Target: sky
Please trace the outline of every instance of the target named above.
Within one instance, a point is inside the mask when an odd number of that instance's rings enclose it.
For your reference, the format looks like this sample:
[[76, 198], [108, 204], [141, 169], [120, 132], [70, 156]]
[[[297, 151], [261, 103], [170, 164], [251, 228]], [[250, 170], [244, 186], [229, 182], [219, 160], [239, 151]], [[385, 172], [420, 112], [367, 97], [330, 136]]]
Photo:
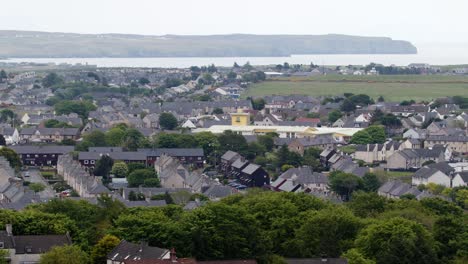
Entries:
[[468, 10], [468, 0], [389, 0], [385, 1], [373, 0], [240, 0], [68, 0], [4, 0], [1, 5], [0, 22], [0, 30], [28, 30], [58, 32], [89, 33], [124, 33], [154, 35], [174, 34], [185, 35], [201, 35], [239, 33], [264, 34], [327, 34], [331, 33], [366, 36], [384, 36], [416, 43], [441, 42], [451, 42], [455, 43], [468, 42], [468, 30], [465, 17]]

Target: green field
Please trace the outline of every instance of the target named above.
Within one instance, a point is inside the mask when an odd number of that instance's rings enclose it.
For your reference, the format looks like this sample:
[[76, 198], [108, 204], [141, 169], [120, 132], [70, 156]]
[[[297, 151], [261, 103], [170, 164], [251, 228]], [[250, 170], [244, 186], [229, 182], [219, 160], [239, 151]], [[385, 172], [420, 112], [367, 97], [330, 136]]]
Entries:
[[245, 97], [252, 96], [278, 95], [299, 94], [317, 96], [342, 95], [343, 93], [366, 94], [374, 98], [383, 95], [386, 101], [399, 101], [411, 99], [417, 100], [429, 100], [441, 97], [458, 95], [465, 96], [468, 94], [468, 77], [464, 76], [441, 76], [437, 75], [427, 76], [416, 75], [398, 76], [351, 76], [332, 75], [307, 78], [280, 78], [268, 80], [251, 86], [246, 92]]

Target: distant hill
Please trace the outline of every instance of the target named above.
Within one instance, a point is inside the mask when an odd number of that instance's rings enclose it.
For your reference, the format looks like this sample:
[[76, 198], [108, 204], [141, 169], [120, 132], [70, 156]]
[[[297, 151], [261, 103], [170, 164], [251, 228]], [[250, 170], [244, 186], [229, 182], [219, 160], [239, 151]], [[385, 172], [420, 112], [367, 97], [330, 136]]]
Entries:
[[55, 33], [24, 31], [0, 31], [0, 57], [21, 58], [96, 57], [198, 57], [273, 56], [289, 56], [295, 54], [412, 54], [417, 53], [417, 49], [410, 42], [397, 40], [385, 37], [365, 37], [341, 35], [256, 35], [238, 34], [226, 35], [188, 36], [175, 35], [155, 36], [119, 34], [89, 34]]

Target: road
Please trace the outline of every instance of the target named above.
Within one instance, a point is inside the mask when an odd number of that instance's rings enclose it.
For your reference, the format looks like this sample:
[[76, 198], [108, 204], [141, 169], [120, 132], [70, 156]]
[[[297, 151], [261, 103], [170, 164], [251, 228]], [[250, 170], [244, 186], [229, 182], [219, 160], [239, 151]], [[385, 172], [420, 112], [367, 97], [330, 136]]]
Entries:
[[[40, 173], [39, 169], [33, 168], [31, 168], [27, 171], [23, 172], [23, 178], [27, 181], [31, 182], [32, 183], [40, 183], [46, 186], [45, 190], [41, 192], [39, 192], [40, 197], [43, 199], [54, 198], [55, 196], [55, 192], [49, 184], [45, 180]], [[25, 177], [25, 172], [29, 172], [29, 177]]]

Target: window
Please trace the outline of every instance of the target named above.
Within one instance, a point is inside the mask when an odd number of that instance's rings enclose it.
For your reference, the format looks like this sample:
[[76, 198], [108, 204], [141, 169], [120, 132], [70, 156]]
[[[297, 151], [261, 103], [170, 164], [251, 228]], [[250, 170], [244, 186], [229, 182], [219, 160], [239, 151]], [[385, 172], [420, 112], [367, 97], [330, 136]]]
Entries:
[[90, 162], [88, 160], [84, 160], [84, 164], [88, 164]]
[[91, 164], [95, 164], [95, 160], [91, 160], [90, 164], [91, 162]]
[[30, 156], [30, 154], [28, 154], [25, 156], [29, 158]]
[[240, 122], [240, 117], [236, 117], [236, 122]]
[[34, 156], [37, 158], [40, 156], [37, 154]]

